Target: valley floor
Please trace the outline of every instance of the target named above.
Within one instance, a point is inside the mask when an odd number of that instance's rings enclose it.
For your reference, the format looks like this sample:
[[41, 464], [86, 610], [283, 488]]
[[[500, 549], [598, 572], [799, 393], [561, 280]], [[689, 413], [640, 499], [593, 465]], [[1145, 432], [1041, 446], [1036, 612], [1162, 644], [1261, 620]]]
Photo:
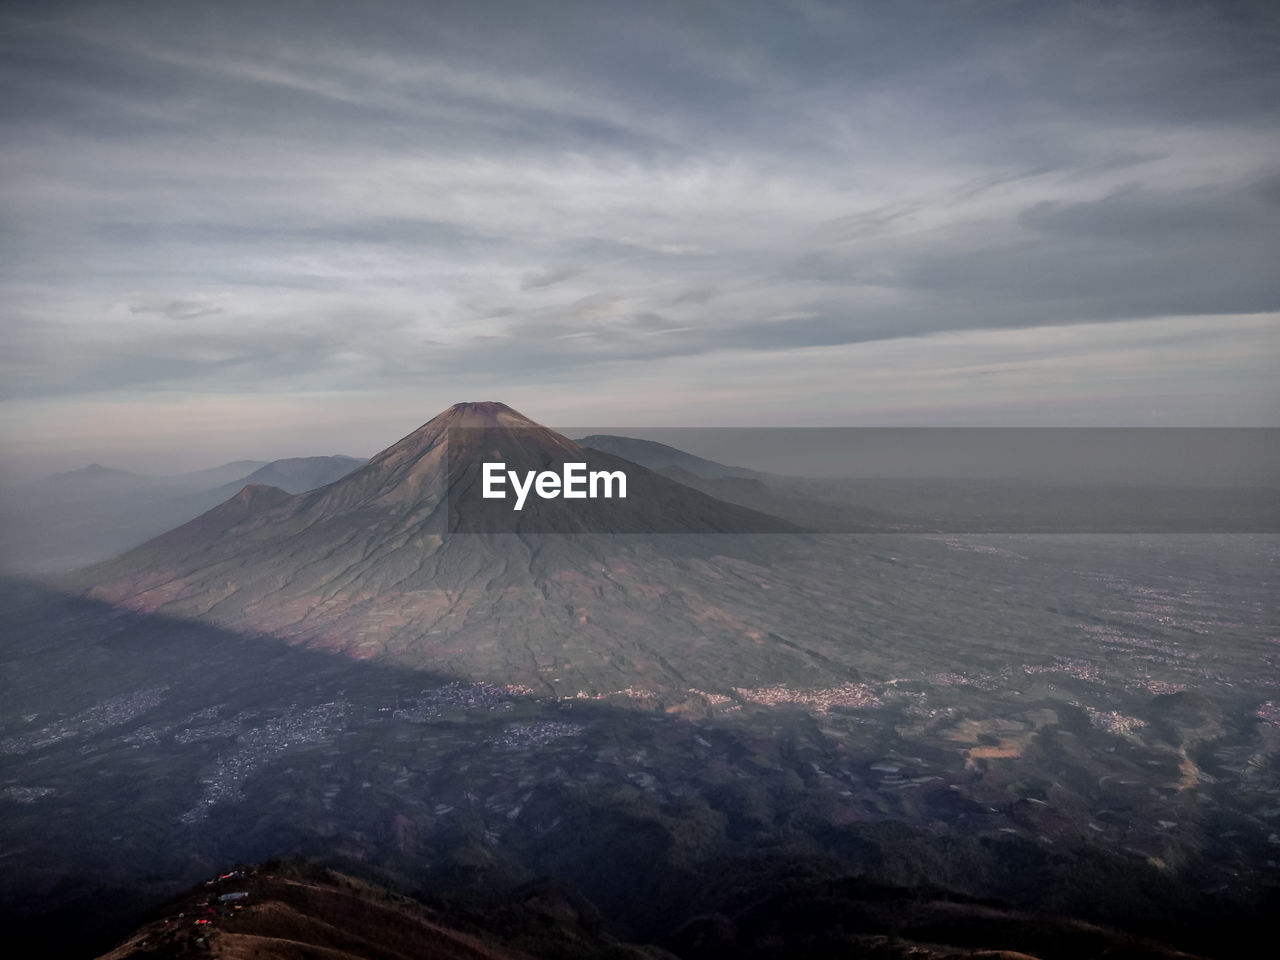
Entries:
[[[157, 903], [233, 864], [298, 853], [346, 867], [400, 889], [478, 895], [552, 876], [586, 893], [619, 939], [677, 944], [676, 931], [699, 916], [736, 916], [752, 896], [790, 876], [811, 885], [865, 882], [988, 900], [1003, 910], [1036, 910], [1153, 935], [1203, 955], [1232, 956], [1231, 938], [1259, 927], [1280, 880], [1280, 701], [1274, 578], [1280, 543], [1274, 536], [1110, 538], [968, 537], [856, 541], [888, 566], [913, 565], [912, 591], [878, 614], [896, 642], [847, 649], [824, 686], [764, 675], [752, 685], [690, 686], [676, 696], [636, 685], [552, 697], [525, 687], [361, 663], [193, 623], [117, 611], [26, 583], [4, 583], [0, 772], [0, 902], [13, 927], [43, 937], [52, 956], [105, 949]], [[953, 578], [984, 592], [969, 607], [956, 604]]]

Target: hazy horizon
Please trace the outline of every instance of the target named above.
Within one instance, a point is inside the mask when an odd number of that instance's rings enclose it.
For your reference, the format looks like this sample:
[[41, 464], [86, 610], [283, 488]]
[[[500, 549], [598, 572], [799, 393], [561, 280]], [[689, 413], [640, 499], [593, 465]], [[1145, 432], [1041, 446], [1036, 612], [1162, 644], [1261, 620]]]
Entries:
[[[1101, 428], [1039, 427], [742, 427], [584, 426], [547, 425], [573, 440], [600, 434], [652, 441], [726, 465], [782, 475], [817, 478], [886, 478], [983, 479], [1045, 483], [1147, 484], [1193, 487], [1280, 487], [1280, 428], [1105, 427]], [[63, 474], [95, 466], [165, 478], [241, 462], [266, 462], [294, 457], [354, 456], [365, 460], [404, 438], [399, 435], [376, 450], [327, 450], [188, 462], [156, 450], [149, 459], [78, 462]], [[20, 474], [6, 476], [11, 483], [29, 482], [37, 477]]]

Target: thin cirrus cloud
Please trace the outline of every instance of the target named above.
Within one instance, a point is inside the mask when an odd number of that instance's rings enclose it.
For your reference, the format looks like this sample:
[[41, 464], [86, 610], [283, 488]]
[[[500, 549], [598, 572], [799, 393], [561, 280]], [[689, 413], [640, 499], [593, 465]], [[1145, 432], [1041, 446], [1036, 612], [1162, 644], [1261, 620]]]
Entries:
[[[1280, 55], [1280, 18], [1268, 4], [802, 3], [221, 4], [198, 9], [163, 3], [14, 5], [0, 14], [2, 264], [0, 395], [11, 423], [50, 408], [172, 394], [210, 397], [384, 395], [389, 406], [426, 381], [447, 402], [483, 385], [572, 421], [571, 385], [585, 412], [621, 401], [623, 384], [664, 383], [669, 397], [738, 398], [740, 420], [777, 409], [775, 394], [798, 419], [946, 416], [959, 405], [997, 422], [1024, 413], [1035, 384], [1007, 373], [1007, 343], [1053, 345], [1062, 325], [1097, 344], [1099, 369], [1158, 365], [1160, 404], [1192, 395], [1205, 416], [1229, 422], [1280, 397], [1222, 359], [1249, 353], [1226, 348], [1207, 370], [1193, 338], [1161, 336], [1171, 325], [1222, 338], [1259, 338], [1280, 311]], [[812, 363], [815, 349], [857, 355], [879, 342], [908, 344], [912, 399], [851, 389], [839, 370]], [[1058, 360], [1061, 408], [1133, 417], [1136, 376], [1088, 378], [1066, 358]], [[1005, 376], [999, 403], [981, 401], [991, 376], [959, 377], [937, 338], [977, 371], [985, 349]], [[1112, 322], [1133, 333], [1122, 350], [1100, 332]], [[807, 408], [791, 387], [807, 378], [814, 400]]]

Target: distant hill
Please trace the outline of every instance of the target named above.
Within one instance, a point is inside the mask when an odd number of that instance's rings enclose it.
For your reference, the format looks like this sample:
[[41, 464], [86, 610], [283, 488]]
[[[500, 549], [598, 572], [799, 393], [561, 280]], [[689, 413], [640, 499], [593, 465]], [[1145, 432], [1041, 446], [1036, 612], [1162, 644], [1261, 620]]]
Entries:
[[141, 481], [142, 476], [134, 472], [107, 467], [94, 463], [83, 468], [54, 474], [44, 479], [41, 483], [54, 485], [101, 484], [114, 485]]
[[243, 478], [247, 478], [255, 472], [269, 465], [267, 461], [253, 460], [238, 460], [207, 469], [160, 477], [170, 488], [191, 491], [204, 491]]
[[94, 463], [80, 469], [53, 474], [40, 480], [24, 484], [11, 492], [28, 502], [39, 504], [62, 504], [84, 499], [122, 496], [158, 490], [165, 486], [164, 479], [113, 468]]
[[58, 473], [23, 485], [18, 490], [19, 495], [34, 500], [68, 506], [81, 499], [89, 500], [98, 498], [149, 495], [160, 492], [170, 495], [207, 491], [250, 475], [270, 465], [265, 461], [241, 460], [202, 470], [170, 475], [155, 475], [108, 467], [95, 463], [80, 469]]
[[698, 477], [713, 479], [727, 477], [750, 478], [762, 478], [768, 475], [750, 469], [726, 465], [694, 455], [662, 443], [616, 435], [597, 434], [581, 438], [577, 442], [586, 447], [615, 455], [654, 470], [675, 467]]
[[241, 460], [204, 470], [166, 476], [152, 476], [95, 464], [7, 490], [0, 497], [0, 541], [5, 545], [0, 563], [11, 569], [39, 572], [64, 570], [105, 559], [190, 519], [233, 496], [248, 483], [265, 484], [294, 494], [327, 484], [359, 466], [361, 460], [343, 455], [272, 461]]
[[276, 487], [290, 494], [305, 492], [331, 483], [350, 473], [366, 461], [357, 458], [337, 455], [330, 456], [281, 459], [266, 464], [249, 474], [234, 480], [208, 492], [208, 499], [218, 498], [215, 502], [235, 495], [241, 487], [251, 484]]

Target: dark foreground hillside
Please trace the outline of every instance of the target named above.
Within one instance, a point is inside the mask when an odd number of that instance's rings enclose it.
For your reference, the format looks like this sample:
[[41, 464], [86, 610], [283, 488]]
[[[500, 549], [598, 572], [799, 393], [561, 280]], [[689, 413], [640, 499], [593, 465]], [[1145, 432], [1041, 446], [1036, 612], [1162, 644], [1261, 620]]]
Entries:
[[678, 922], [666, 938], [667, 946], [628, 944], [612, 936], [606, 919], [578, 892], [551, 881], [532, 882], [500, 896], [454, 899], [406, 897], [354, 877], [301, 861], [275, 862], [233, 871], [202, 883], [168, 905], [101, 960], [195, 955], [232, 960], [265, 960], [385, 958], [456, 960], [506, 960], [510, 958], [699, 958], [864, 957], [888, 960], [944, 960], [948, 958], [1157, 958], [1192, 957], [1160, 944], [1082, 922], [1015, 911], [995, 902], [964, 897], [936, 888], [907, 889], [792, 867], [767, 877], [735, 877], [735, 887], [717, 889], [714, 910]]

